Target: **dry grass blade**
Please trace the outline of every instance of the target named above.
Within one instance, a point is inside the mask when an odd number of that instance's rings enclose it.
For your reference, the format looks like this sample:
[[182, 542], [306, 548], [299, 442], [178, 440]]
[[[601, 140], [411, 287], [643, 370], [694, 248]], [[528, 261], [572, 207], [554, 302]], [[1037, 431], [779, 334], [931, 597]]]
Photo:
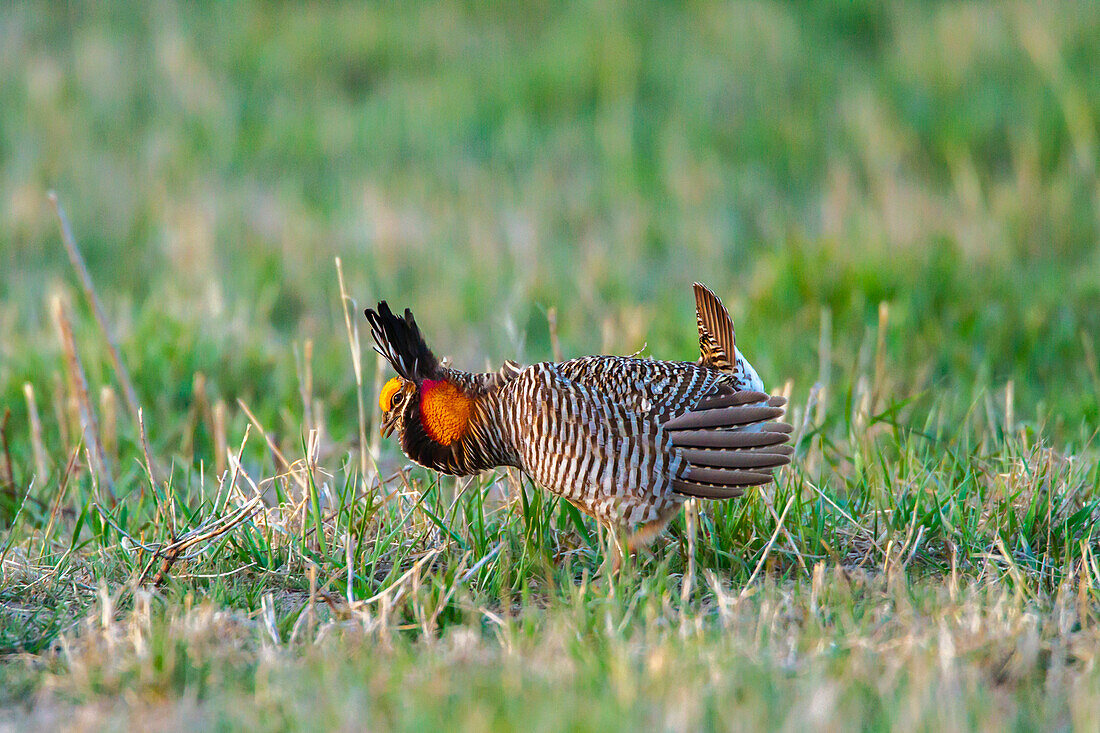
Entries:
[[262, 507], [262, 496], [258, 488], [240, 465], [240, 458], [243, 453], [249, 437], [249, 428], [246, 426], [238, 454], [231, 457], [233, 464], [233, 472], [228, 484], [228, 491], [232, 491], [236, 484], [238, 475], [244, 475], [253, 489], [253, 497], [244, 501], [235, 511], [228, 515], [211, 520], [175, 539], [165, 547], [153, 549], [154, 555], [139, 577], [138, 585], [145, 585], [156, 559], [161, 558], [161, 564], [151, 581], [154, 586], [162, 585], [173, 563], [183, 555], [188, 549], [201, 542], [208, 542], [230, 531], [251, 518]]
[[132, 416], [137, 419], [139, 404], [129, 373], [121, 357], [114, 337], [88, 271], [78, 247], [68, 219], [56, 193], [50, 190], [48, 197], [53, 206], [61, 228], [62, 240], [71, 263], [80, 279], [85, 295], [93, 310], [95, 317], [107, 346], [110, 358]]
[[52, 304], [54, 318], [62, 348], [66, 357], [66, 373], [70, 392], [76, 404], [79, 416], [80, 428], [86, 445], [91, 447], [88, 451], [93, 472], [97, 479], [106, 481], [106, 490], [112, 505], [116, 502], [113, 486], [113, 480], [107, 469], [95, 414], [88, 396], [88, 387], [83, 366], [76, 348], [71, 326], [65, 307], [60, 297], [54, 297]]
[[378, 399], [383, 386], [383, 380], [387, 364], [385, 358], [380, 354], [376, 354], [375, 368], [371, 404], [371, 412], [372, 422], [370, 444], [370, 454], [376, 465], [380, 456], [381, 446], [381, 410]]
[[698, 501], [693, 498], [685, 501], [683, 507], [688, 545], [688, 566], [683, 579], [681, 590], [681, 599], [684, 603], [688, 602], [694, 592], [696, 571], [696, 553], [698, 518], [699, 514]]
[[218, 476], [223, 475], [228, 467], [228, 445], [226, 419], [227, 408], [224, 400], [219, 399], [215, 404], [213, 410], [213, 429], [215, 456], [215, 469]]
[[779, 517], [774, 508], [774, 503], [770, 491], [762, 491], [760, 495], [765, 504], [769, 514], [782, 528], [782, 533], [788, 544], [791, 552], [797, 560], [803, 572], [809, 574], [809, 570], [804, 560], [803, 553], [798, 550], [798, 546], [795, 542], [788, 529], [779, 521]]
[[72, 452], [60, 479], [58, 492], [51, 509], [49, 519], [43, 537], [43, 544], [41, 556], [44, 556], [46, 551], [46, 543], [49, 539], [68, 487], [70, 478], [81, 448], [79, 444]]
[[[172, 564], [189, 549], [200, 543], [208, 542], [232, 530], [252, 517], [262, 504], [262, 496], [256, 496], [230, 514], [210, 521], [186, 533], [157, 552], [162, 561], [158, 570], [152, 579], [152, 585], [157, 586], [162, 584]], [[152, 565], [155, 561], [156, 556], [144, 570], [139, 580], [139, 585], [144, 585]]]
[[783, 523], [786, 517], [788, 512], [794, 503], [795, 498], [792, 494], [778, 520], [776, 528], [765, 547], [760, 559], [752, 573], [742, 589], [739, 598], [743, 598], [748, 592], [770, 555], [771, 550], [783, 527]]
[[358, 417], [360, 472], [361, 480], [365, 483], [370, 480], [368, 472], [368, 450], [365, 406], [363, 396], [363, 384], [360, 343], [357, 322], [353, 322], [349, 312], [349, 303], [354, 304], [346, 289], [342, 268], [341, 258], [336, 257], [335, 261], [341, 298], [341, 303], [349, 347], [351, 351], [356, 387]]
[[493, 558], [501, 551], [503, 544], [498, 542], [496, 545], [462, 575], [459, 579], [458, 583], [465, 583], [472, 577]]
[[54, 411], [54, 416], [60, 436], [62, 448], [66, 450], [74, 447], [71, 438], [70, 426], [75, 423], [70, 419], [72, 411], [68, 409], [70, 400], [65, 388], [64, 379], [57, 371], [52, 376], [52, 400]]
[[3, 479], [5, 483], [5, 488], [10, 491], [14, 491], [15, 485], [14, 473], [9, 444], [8, 439], [8, 429], [11, 413], [10, 408], [5, 407], [3, 416], [0, 420], [0, 448], [2, 448], [3, 462]]
[[827, 503], [842, 515], [851, 524], [865, 534], [870, 542], [881, 554], [885, 555], [885, 552], [875, 537], [874, 533], [858, 522], [846, 511], [811, 481], [805, 479], [805, 483]]
[[819, 359], [819, 374], [815, 387], [818, 392], [816, 403], [816, 413], [814, 417], [815, 424], [820, 425], [824, 422], [827, 399], [830, 389], [832, 361], [832, 310], [827, 307], [822, 307], [820, 314], [818, 353]]
[[2, 551], [0, 551], [0, 571], [2, 571], [6, 557], [16, 538], [16, 529], [24, 508], [34, 488], [35, 481], [33, 478], [27, 488], [12, 520], [11, 526], [9, 530], [9, 534]]
[[261, 618], [263, 622], [263, 627], [267, 633], [270, 640], [276, 647], [283, 645], [282, 644], [276, 621], [274, 599], [272, 593], [266, 593], [262, 596], [261, 603]]
[[879, 303], [878, 324], [874, 363], [873, 401], [872, 408], [876, 412], [881, 410], [883, 400], [887, 391], [886, 378], [886, 337], [889, 321], [889, 304], [886, 300]]
[[245, 413], [254, 427], [260, 432], [278, 465], [279, 474], [288, 474], [293, 477], [303, 491], [307, 491], [307, 484], [305, 480], [293, 467], [257, 418], [242, 399], [237, 399], [238, 404]]
[[563, 361], [563, 357], [558, 330], [558, 325], [557, 310], [555, 306], [551, 306], [547, 311], [547, 318], [553, 356], [555, 361], [559, 362]]
[[137, 420], [139, 428], [139, 434], [146, 473], [152, 493], [156, 497], [159, 483], [155, 474], [144, 424], [144, 417], [143, 412], [139, 409], [137, 416]]
[[41, 419], [39, 414], [34, 387], [29, 381], [23, 384], [23, 390], [26, 403], [30, 434], [30, 441], [34, 457], [36, 473], [44, 479], [49, 475], [46, 451], [43, 440]]
[[118, 465], [118, 440], [117, 409], [115, 391], [108, 385], [103, 385], [100, 390], [100, 423], [102, 444], [106, 455], [112, 465]]

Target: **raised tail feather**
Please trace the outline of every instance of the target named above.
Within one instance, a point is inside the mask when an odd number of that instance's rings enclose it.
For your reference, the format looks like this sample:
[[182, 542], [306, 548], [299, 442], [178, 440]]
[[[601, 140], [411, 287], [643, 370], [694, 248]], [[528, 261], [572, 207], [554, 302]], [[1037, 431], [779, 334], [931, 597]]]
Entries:
[[730, 371], [733, 367], [736, 358], [735, 337], [733, 322], [722, 302], [711, 290], [697, 281], [693, 286], [696, 300], [696, 312], [700, 344], [701, 364], [722, 371]]
[[672, 483], [673, 491], [683, 495], [716, 499], [732, 498], [742, 495], [746, 488], [767, 483], [773, 479], [772, 470], [790, 462], [793, 448], [786, 444], [792, 431], [791, 425], [774, 421], [783, 415], [784, 398], [753, 391], [740, 392], [704, 399], [691, 411], [670, 420], [663, 425], [688, 466]]

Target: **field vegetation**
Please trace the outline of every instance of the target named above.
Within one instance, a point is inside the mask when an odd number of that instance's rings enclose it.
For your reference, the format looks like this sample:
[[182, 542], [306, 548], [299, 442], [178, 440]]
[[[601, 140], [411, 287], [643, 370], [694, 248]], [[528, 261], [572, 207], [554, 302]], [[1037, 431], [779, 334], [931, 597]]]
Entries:
[[[903, 2], [553, 3], [176, 3], [6, 3], [0, 15], [0, 724], [13, 727], [484, 729], [1093, 729], [1100, 706], [1100, 473], [1096, 429], [1100, 415], [1100, 16], [1086, 3]], [[695, 358], [692, 280], [706, 281], [730, 306], [740, 345], [773, 390], [789, 396], [797, 459], [768, 487], [739, 501], [691, 504], [654, 546], [611, 577], [604, 568], [607, 540], [592, 521], [506, 470], [460, 480], [418, 469], [377, 434], [376, 394], [388, 372], [370, 350], [361, 308], [382, 298], [412, 308], [437, 352], [470, 369], [600, 352]]]

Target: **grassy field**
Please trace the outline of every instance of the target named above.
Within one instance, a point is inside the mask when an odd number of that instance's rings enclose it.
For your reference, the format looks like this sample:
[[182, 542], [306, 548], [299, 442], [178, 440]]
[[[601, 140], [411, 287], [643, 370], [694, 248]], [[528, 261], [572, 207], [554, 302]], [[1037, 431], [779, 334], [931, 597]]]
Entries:
[[[6, 3], [0, 18], [0, 727], [464, 729], [1093, 729], [1100, 706], [1100, 477], [1095, 427], [1100, 419], [1100, 17], [1088, 3], [670, 3], [488, 4], [231, 3]], [[376, 430], [376, 392], [386, 374], [369, 348], [360, 310], [382, 298], [413, 309], [436, 350], [467, 369], [606, 351], [691, 360], [696, 353], [691, 281], [706, 281], [730, 306], [740, 345], [772, 389], [789, 395], [798, 453], [773, 486], [739, 501], [690, 506], [653, 547], [610, 578], [598, 527], [505, 471], [459, 481], [412, 467]], [[119, 354], [119, 368], [64, 246], [49, 190], [65, 208]]]

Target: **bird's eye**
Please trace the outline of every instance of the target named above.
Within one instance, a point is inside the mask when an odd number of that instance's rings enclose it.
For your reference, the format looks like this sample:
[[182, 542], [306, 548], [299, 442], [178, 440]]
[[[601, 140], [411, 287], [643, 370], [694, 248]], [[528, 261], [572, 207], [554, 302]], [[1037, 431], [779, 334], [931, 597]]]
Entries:
[[404, 395], [401, 391], [394, 393], [391, 403], [391, 409], [395, 408], [399, 406], [403, 400]]

